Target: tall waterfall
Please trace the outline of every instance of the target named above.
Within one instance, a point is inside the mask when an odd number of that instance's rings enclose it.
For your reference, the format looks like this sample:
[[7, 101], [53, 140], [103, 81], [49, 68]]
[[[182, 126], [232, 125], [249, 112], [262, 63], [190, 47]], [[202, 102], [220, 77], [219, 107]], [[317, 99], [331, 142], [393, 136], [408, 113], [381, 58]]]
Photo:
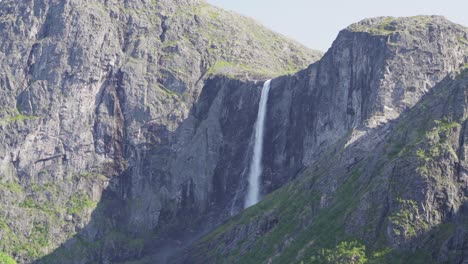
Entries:
[[261, 94], [258, 113], [257, 118], [255, 125], [255, 133], [254, 142], [253, 157], [250, 166], [248, 191], [247, 196], [245, 202], [245, 208], [249, 207], [257, 203], [258, 203], [260, 194], [260, 180], [262, 173], [262, 166], [263, 144], [265, 121], [266, 112], [271, 80], [267, 80], [264, 84]]

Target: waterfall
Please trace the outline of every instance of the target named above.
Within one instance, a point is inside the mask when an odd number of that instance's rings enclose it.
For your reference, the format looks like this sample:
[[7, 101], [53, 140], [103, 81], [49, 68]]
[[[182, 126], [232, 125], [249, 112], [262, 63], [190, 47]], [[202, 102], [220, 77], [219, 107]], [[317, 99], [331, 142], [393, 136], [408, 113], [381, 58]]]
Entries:
[[260, 180], [262, 173], [262, 166], [263, 144], [264, 131], [266, 111], [267, 109], [268, 94], [269, 94], [271, 80], [267, 80], [264, 84], [262, 89], [258, 112], [254, 130], [255, 135], [254, 140], [253, 157], [250, 166], [248, 191], [247, 196], [245, 202], [245, 208], [249, 207], [257, 203], [258, 203], [260, 194]]

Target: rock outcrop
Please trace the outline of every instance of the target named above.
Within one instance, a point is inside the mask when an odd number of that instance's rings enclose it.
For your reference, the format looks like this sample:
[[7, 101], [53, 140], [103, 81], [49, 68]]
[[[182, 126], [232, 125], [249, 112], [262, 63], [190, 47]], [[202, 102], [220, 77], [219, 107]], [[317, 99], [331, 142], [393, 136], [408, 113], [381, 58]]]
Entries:
[[266, 144], [265, 178], [272, 183], [272, 189], [295, 177], [293, 182], [269, 195], [259, 204], [234, 218], [193, 245], [185, 257], [194, 263], [293, 263], [303, 261], [307, 263], [332, 263], [337, 254], [352, 254], [355, 262], [360, 256], [376, 263], [461, 263], [466, 257], [466, 204], [467, 198], [466, 169], [466, 125], [468, 97], [467, 70], [459, 71], [466, 67], [468, 58], [467, 29], [451, 23], [440, 17], [413, 17], [409, 18], [380, 18], [364, 20], [342, 31], [331, 48], [319, 62], [291, 77], [281, 77], [272, 81]]
[[[356, 260], [360, 258], [368, 259], [370, 263], [463, 263], [467, 256], [467, 181], [466, 136], [468, 93], [468, 69], [459, 74], [450, 75], [440, 82], [411, 109], [392, 122], [373, 129], [357, 140], [349, 143], [352, 138], [350, 134], [344, 137], [319, 159], [301, 173], [296, 180], [269, 195], [258, 205], [248, 209], [196, 243], [185, 256], [192, 263], [286, 263], [292, 262], [317, 263], [333, 263], [333, 257], [349, 256]], [[350, 251], [340, 251], [322, 258], [340, 244]], [[354, 243], [361, 246], [346, 248]], [[365, 250], [359, 255], [362, 246]]]
[[[364, 20], [342, 31], [330, 50], [318, 61], [321, 55], [265, 29], [249, 19], [219, 9], [197, 0], [110, 0], [106, 1], [50, 0], [0, 1], [0, 98], [3, 102], [0, 113], [0, 249], [22, 263], [96, 263], [214, 262], [290, 262], [320, 258], [320, 248], [334, 248], [338, 242], [357, 238], [384, 261], [413, 259], [422, 250], [429, 250], [435, 254], [423, 258], [443, 262], [461, 260], [466, 242], [466, 95], [466, 71], [455, 77], [451, 77], [468, 63], [468, 30], [441, 17], [377, 18]], [[242, 210], [246, 189], [251, 137], [263, 80], [283, 75], [272, 81], [266, 124], [263, 185], [263, 195], [280, 188], [258, 205], [235, 217], [226, 225], [190, 246], [203, 235]]]
[[[403, 112], [411, 107], [436, 84], [450, 73], [463, 66], [467, 59], [466, 28], [454, 24], [441, 17], [428, 17], [396, 18], [383, 17], [361, 21], [340, 32], [332, 47], [319, 62], [291, 77], [283, 77], [273, 80], [272, 85], [267, 134], [265, 156], [267, 166], [264, 175], [273, 186], [266, 190], [273, 190], [288, 180], [305, 165], [309, 165], [319, 157], [325, 150], [354, 129], [353, 140], [357, 139], [369, 130], [396, 118]], [[375, 28], [386, 28], [387, 30], [374, 32]]]
[[[10, 254], [20, 263], [28, 263], [50, 252], [76, 234], [76, 238], [66, 243], [80, 246], [90, 257], [113, 262], [138, 255], [144, 245], [141, 234], [162, 232], [162, 222], [173, 222], [176, 213], [191, 208], [197, 213], [207, 212], [210, 202], [219, 190], [213, 186], [218, 151], [222, 146], [219, 131], [230, 129], [226, 133], [235, 133], [232, 125], [226, 126], [213, 120], [226, 121], [227, 117], [215, 117], [202, 105], [205, 99], [210, 105], [213, 95], [201, 95], [207, 79], [214, 75], [222, 75], [245, 80], [278, 76], [307, 66], [321, 55], [266, 29], [249, 19], [213, 7], [202, 1], [184, 0], [129, 1], [125, 0], [33, 0], [21, 1], [5, 0], [0, 2], [0, 99], [2, 103], [0, 114], [0, 250]], [[255, 96], [245, 96], [246, 91], [226, 90], [219, 92], [233, 97], [231, 102], [216, 100], [219, 110], [216, 114], [226, 113], [228, 106], [234, 111], [242, 98], [246, 100], [245, 109], [255, 107]], [[189, 149], [186, 141], [198, 138], [199, 144]], [[199, 109], [192, 109], [195, 101], [201, 101]], [[238, 124], [248, 131], [249, 122]], [[129, 248], [128, 252], [119, 251], [119, 246]], [[190, 154], [199, 159], [190, 163]], [[192, 125], [200, 126], [197, 135]], [[83, 253], [81, 261], [85, 263], [87, 254]], [[191, 111], [200, 118], [189, 117]], [[188, 164], [180, 166], [176, 161]]]

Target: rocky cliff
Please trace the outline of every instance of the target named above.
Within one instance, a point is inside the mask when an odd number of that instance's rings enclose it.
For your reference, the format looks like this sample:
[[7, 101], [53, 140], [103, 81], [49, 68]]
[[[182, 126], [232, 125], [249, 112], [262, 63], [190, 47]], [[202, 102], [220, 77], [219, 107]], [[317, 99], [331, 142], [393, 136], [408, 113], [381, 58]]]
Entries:
[[268, 113], [265, 166], [265, 185], [274, 189], [293, 178], [297, 179], [269, 195], [258, 205], [245, 211], [199, 241], [178, 262], [211, 263], [462, 263], [468, 256], [466, 249], [467, 235], [466, 131], [468, 94], [467, 76], [466, 63], [468, 58], [467, 29], [439, 17], [413, 17], [409, 18], [380, 18], [364, 20], [342, 31], [331, 48], [320, 61], [295, 75], [273, 79]]
[[[468, 62], [468, 30], [441, 17], [377, 18], [364, 20], [342, 31], [330, 50], [318, 61], [321, 55], [267, 30], [251, 20], [195, 0], [106, 1], [50, 0], [4, 1], [0, 2], [0, 97], [3, 103], [0, 114], [0, 180], [0, 249], [22, 263], [163, 263], [167, 262], [202, 263], [278, 263], [322, 260], [343, 249], [360, 253], [352, 257], [390, 263], [416, 261], [458, 262], [465, 256], [466, 234], [466, 170], [465, 166], [466, 72], [458, 73]], [[263, 80], [282, 75], [272, 81], [266, 124], [263, 185], [264, 202], [242, 213], [202, 239], [203, 235], [241, 211], [247, 186], [247, 169], [251, 154], [251, 138]]]
[[468, 234], [466, 136], [468, 92], [468, 69], [458, 74], [450, 75], [439, 83], [410, 110], [391, 122], [369, 131], [356, 141], [350, 133], [346, 135], [316, 161], [299, 175], [298, 179], [267, 196], [260, 204], [245, 211], [199, 241], [186, 254], [186, 258], [177, 262], [204, 263], [464, 263], [468, 255], [466, 249]]
[[[50, 252], [66, 241], [62, 249], [73, 248], [73, 254], [64, 255], [69, 262], [86, 263], [93, 259], [99, 262], [115, 262], [139, 257], [148, 243], [152, 244], [177, 221], [188, 221], [179, 214], [184, 211], [189, 216], [211, 212], [211, 202], [224, 199], [221, 180], [222, 162], [235, 164], [237, 169], [241, 167], [237, 162], [245, 152], [252, 117], [247, 112], [254, 112], [256, 90], [249, 93], [239, 88], [247, 85], [221, 77], [206, 84], [210, 77], [216, 75], [247, 80], [277, 76], [295, 71], [317, 60], [321, 55], [264, 28], [251, 20], [195, 0], [173, 0], [137, 1], [35, 0], [15, 1], [5, 0], [0, 2], [0, 139], [0, 250], [12, 256], [20, 263], [29, 263]], [[227, 121], [231, 112], [239, 112], [238, 123]], [[60, 250], [52, 258], [54, 263], [64, 263], [60, 257]], [[236, 133], [236, 126], [242, 126], [244, 130]]]

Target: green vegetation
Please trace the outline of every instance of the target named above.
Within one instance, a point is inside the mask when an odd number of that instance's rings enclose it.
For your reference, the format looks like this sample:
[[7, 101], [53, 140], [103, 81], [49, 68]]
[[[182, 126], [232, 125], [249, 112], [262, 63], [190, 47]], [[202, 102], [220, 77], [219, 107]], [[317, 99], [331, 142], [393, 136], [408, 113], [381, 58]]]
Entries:
[[163, 49], [168, 47], [172, 47], [176, 45], [176, 44], [180, 42], [176, 40], [174, 41], [170, 41], [164, 42], [162, 47]]
[[426, 154], [425, 150], [421, 149], [418, 149], [416, 152], [417, 157], [421, 159], [422, 160], [427, 162], [431, 160], [431, 157]]
[[0, 264], [16, 264], [16, 261], [8, 255], [6, 253], [0, 252]]
[[[56, 183], [47, 183], [42, 185], [32, 184], [26, 189], [30, 195], [17, 204], [20, 207], [30, 210], [30, 213], [38, 216], [37, 219], [43, 219], [34, 221], [30, 230], [19, 234], [12, 230], [6, 220], [0, 218], [0, 235], [2, 238], [0, 241], [0, 247], [5, 253], [10, 254], [14, 253], [20, 256], [24, 256], [29, 260], [34, 260], [44, 256], [50, 248], [56, 246], [49, 237], [50, 227], [58, 227], [66, 224], [63, 218], [63, 213], [78, 215], [82, 216], [85, 209], [95, 207], [97, 203], [92, 201], [86, 193], [82, 192], [72, 195], [66, 203], [57, 203], [57, 197], [64, 197]], [[97, 175], [84, 175], [85, 176], [94, 177]]]
[[[30, 244], [39, 246], [37, 247], [39, 248], [43, 248], [49, 245], [49, 240], [48, 235], [49, 237], [48, 227], [47, 225], [40, 223], [34, 226], [30, 236]], [[39, 255], [39, 254], [40, 253], [36, 254]]]
[[[439, 99], [451, 93], [449, 88], [444, 87], [442, 95], [438, 94], [439, 90], [423, 101], [424, 107], [417, 106], [392, 127], [394, 133], [388, 139], [382, 147], [385, 155], [365, 159], [342, 170], [333, 165], [340, 156], [336, 152], [324, 155], [298, 179], [267, 196], [262, 202], [248, 209], [204, 238], [196, 247], [201, 259], [207, 259], [221, 262], [260, 263], [268, 261], [272, 263], [309, 263], [368, 263], [374, 264], [391, 263], [435, 263], [428, 249], [438, 248], [433, 244], [442, 245], [454, 232], [454, 226], [431, 226], [420, 208], [419, 200], [412, 200], [413, 185], [422, 182], [430, 181], [431, 186], [447, 188], [437, 166], [440, 159], [454, 155], [453, 146], [459, 144], [458, 136], [461, 122], [460, 118], [433, 110], [442, 103]], [[373, 201], [373, 197], [380, 197], [373, 190], [385, 191], [390, 188], [388, 196], [390, 212]], [[403, 248], [394, 249], [393, 244], [406, 242], [412, 250], [412, 243], [420, 243], [421, 247], [417, 250], [407, 251]], [[231, 240], [241, 233], [241, 240]], [[345, 259], [354, 256], [354, 262], [350, 262]], [[255, 235], [244, 235], [248, 232], [255, 232]], [[322, 186], [334, 186], [331, 190]], [[376, 185], [385, 187], [376, 189]], [[359, 240], [363, 244], [352, 242]], [[329, 191], [322, 193], [323, 188]]]
[[16, 253], [27, 257], [33, 259], [37, 258], [45, 254], [45, 247], [49, 246], [49, 237], [48, 226], [44, 223], [35, 223], [30, 232], [29, 233], [29, 237], [20, 238], [12, 231], [4, 219], [0, 219], [0, 233], [2, 237], [0, 241], [0, 246], [6, 254]]
[[399, 197], [398, 201], [400, 208], [397, 212], [392, 214], [389, 218], [390, 222], [394, 225], [393, 231], [395, 235], [399, 236], [403, 236], [406, 238], [411, 238], [417, 235], [418, 233], [429, 229], [429, 225], [422, 220], [418, 215], [418, 207], [416, 202], [412, 200], [404, 200]]
[[10, 228], [6, 221], [6, 219], [1, 219], [0, 217], [0, 233], [2, 238], [0, 241], [0, 248], [2, 248], [2, 250], [8, 254], [12, 254], [11, 253], [16, 251], [16, 249], [21, 242], [16, 235]]
[[430, 23], [434, 22], [434, 18], [430, 16], [412, 16], [414, 17], [398, 18], [392, 17], [388, 17], [376, 19], [368, 19], [364, 22], [355, 23], [349, 27], [350, 30], [356, 32], [366, 32], [373, 35], [382, 35], [386, 36], [396, 32], [407, 32], [411, 34], [416, 31], [421, 31], [426, 29]]
[[163, 86], [164, 85], [159, 84], [158, 87], [161, 90], [167, 95], [170, 97], [177, 97], [175, 98], [179, 97], [179, 94], [176, 93]]
[[97, 204], [96, 202], [92, 201], [86, 193], [82, 192], [73, 195], [67, 203], [66, 205], [66, 209], [68, 214], [74, 214], [78, 215], [82, 213], [85, 209], [90, 208], [94, 208]]
[[350, 26], [350, 30], [357, 32], [367, 32], [374, 35], [388, 35], [393, 33], [396, 31], [396, 27], [393, 25], [397, 19], [392, 17], [387, 17], [389, 18], [386, 18], [376, 25], [370, 26], [363, 24], [357, 23]]
[[22, 201], [19, 205], [20, 207], [27, 208], [38, 208], [38, 207], [35, 202], [32, 198], [26, 198], [26, 199]]
[[396, 30], [395, 26], [392, 26], [391, 23], [392, 23], [396, 20], [393, 18], [386, 18], [386, 19], [382, 21], [382, 23], [375, 28], [371, 28], [369, 29], [369, 33], [374, 34], [388, 35], [392, 33]]
[[243, 77], [248, 76], [252, 78], [266, 78], [272, 76], [291, 74], [297, 72], [299, 69], [291, 63], [287, 68], [280, 72], [275, 72], [259, 68], [254, 68], [248, 64], [242, 63], [237, 63], [225, 61], [217, 61], [214, 65], [209, 68], [207, 74], [208, 76], [213, 75], [222, 75], [230, 78]]
[[15, 109], [6, 109], [2, 111], [2, 116], [0, 120], [0, 124], [6, 124], [20, 122], [37, 119], [40, 117], [36, 116], [30, 116], [21, 114], [17, 108], [13, 108]]
[[[276, 254], [278, 248], [285, 248], [275, 260], [275, 263], [289, 263], [301, 252], [310, 252], [301, 259], [310, 259], [313, 253], [323, 248], [336, 247], [336, 241], [354, 239], [345, 233], [346, 214], [355, 210], [357, 203], [353, 197], [360, 194], [359, 178], [362, 172], [360, 168], [355, 168], [340, 186], [334, 195], [334, 199], [330, 205], [320, 210], [320, 214], [312, 213], [309, 209], [317, 207], [321, 199], [321, 194], [308, 188], [318, 179], [321, 172], [310, 172], [309, 178], [305, 178], [298, 182], [289, 185], [269, 195], [259, 204], [248, 209], [242, 214], [204, 238], [203, 243], [210, 241], [217, 241], [224, 234], [255, 222], [264, 223], [272, 222], [277, 224], [270, 224], [270, 229], [260, 236], [254, 245], [250, 245], [248, 240], [240, 242], [234, 252], [242, 252], [247, 246], [249, 250], [244, 255], [236, 254], [230, 255], [227, 261], [237, 261], [241, 263], [259, 263]], [[208, 252], [200, 253], [217, 256], [218, 259], [222, 259], [222, 255], [217, 255], [215, 248]], [[304, 222], [313, 215], [308, 226], [304, 228]], [[301, 232], [296, 231], [301, 227]], [[284, 246], [287, 240], [287, 247]]]
[[91, 179], [108, 180], [108, 178], [104, 175], [100, 173], [90, 172], [83, 172], [78, 175], [78, 178], [82, 178]]
[[428, 130], [422, 138], [422, 139], [417, 142], [418, 148], [415, 153], [417, 158], [420, 160], [420, 165], [417, 169], [417, 172], [427, 176], [430, 174], [432, 164], [437, 158], [446, 154], [451, 155], [455, 157], [457, 155], [450, 144], [447, 140], [447, 134], [454, 130], [456, 128], [461, 126], [458, 122], [450, 121], [447, 117], [442, 119], [433, 121], [434, 126]]
[[36, 116], [30, 116], [21, 114], [18, 109], [14, 109], [14, 115], [8, 118], [8, 122], [18, 122], [22, 121], [36, 119], [40, 117]]
[[[205, 75], [221, 75], [229, 77], [246, 77], [259, 79], [293, 73], [305, 67], [319, 57], [319, 54], [305, 49], [298, 44], [266, 29], [253, 20], [228, 12], [203, 2], [193, 5], [180, 5], [173, 16], [185, 20], [192, 20], [195, 16], [199, 21], [202, 36], [188, 34], [181, 35], [178, 39], [172, 39], [163, 44], [163, 48], [178, 44], [183, 48], [194, 44], [203, 44], [203, 48], [207, 53], [206, 59], [209, 66]], [[232, 50], [233, 45], [237, 49], [245, 49], [248, 45], [254, 45], [257, 49], [262, 50], [262, 55], [250, 52], [244, 56], [238, 56], [239, 50]], [[242, 34], [242, 40], [232, 39], [232, 33]], [[285, 52], [295, 56], [277, 56]], [[177, 54], [170, 53], [166, 56], [177, 56]], [[290, 49], [285, 51], [286, 46]], [[183, 74], [188, 71], [182, 70]]]
[[31, 197], [27, 197], [18, 205], [23, 208], [35, 209], [43, 211], [47, 213], [51, 213], [55, 212], [54, 208], [48, 203], [41, 203], [36, 201], [32, 198]]
[[238, 71], [239, 67], [239, 66], [231, 62], [223, 61], [217, 61], [214, 65], [209, 68], [207, 74], [210, 75], [224, 75], [231, 78], [234, 78], [234, 74]]
[[[128, 256], [140, 256], [144, 246], [144, 240], [140, 238], [134, 238], [132, 235], [115, 230], [108, 230], [107, 228], [105, 232], [102, 230], [106, 235], [99, 240], [91, 241], [87, 238], [78, 234], [72, 238], [73, 244], [72, 248], [62, 247], [58, 248], [57, 250], [41, 259], [40, 263], [43, 264], [68, 263], [75, 261], [81, 261], [89, 257], [93, 257], [104, 252], [115, 252], [117, 249], [121, 251], [121, 254]], [[148, 263], [147, 261], [142, 263]]]
[[23, 187], [19, 184], [15, 182], [9, 182], [5, 183], [0, 183], [0, 189], [7, 190], [8, 190], [15, 193], [20, 193], [24, 192], [24, 191]]
[[221, 70], [223, 70], [227, 68], [236, 68], [237, 66], [237, 65], [231, 62], [223, 61], [218, 61], [211, 67], [209, 72], [217, 72]]
[[460, 36], [459, 35], [458, 40], [461, 44], [468, 45], [468, 38], [467, 40], [464, 36]]
[[450, 130], [460, 126], [460, 124], [456, 122], [452, 121], [450, 121], [446, 118], [441, 120], [436, 120], [434, 121], [437, 126], [436, 129], [439, 134], [442, 133], [444, 133]]
[[333, 249], [321, 249], [316, 256], [311, 257], [310, 262], [301, 262], [301, 264], [359, 264], [363, 264], [367, 262], [366, 251], [366, 246], [356, 241], [346, 242], [348, 241], [344, 241], [340, 243]]

